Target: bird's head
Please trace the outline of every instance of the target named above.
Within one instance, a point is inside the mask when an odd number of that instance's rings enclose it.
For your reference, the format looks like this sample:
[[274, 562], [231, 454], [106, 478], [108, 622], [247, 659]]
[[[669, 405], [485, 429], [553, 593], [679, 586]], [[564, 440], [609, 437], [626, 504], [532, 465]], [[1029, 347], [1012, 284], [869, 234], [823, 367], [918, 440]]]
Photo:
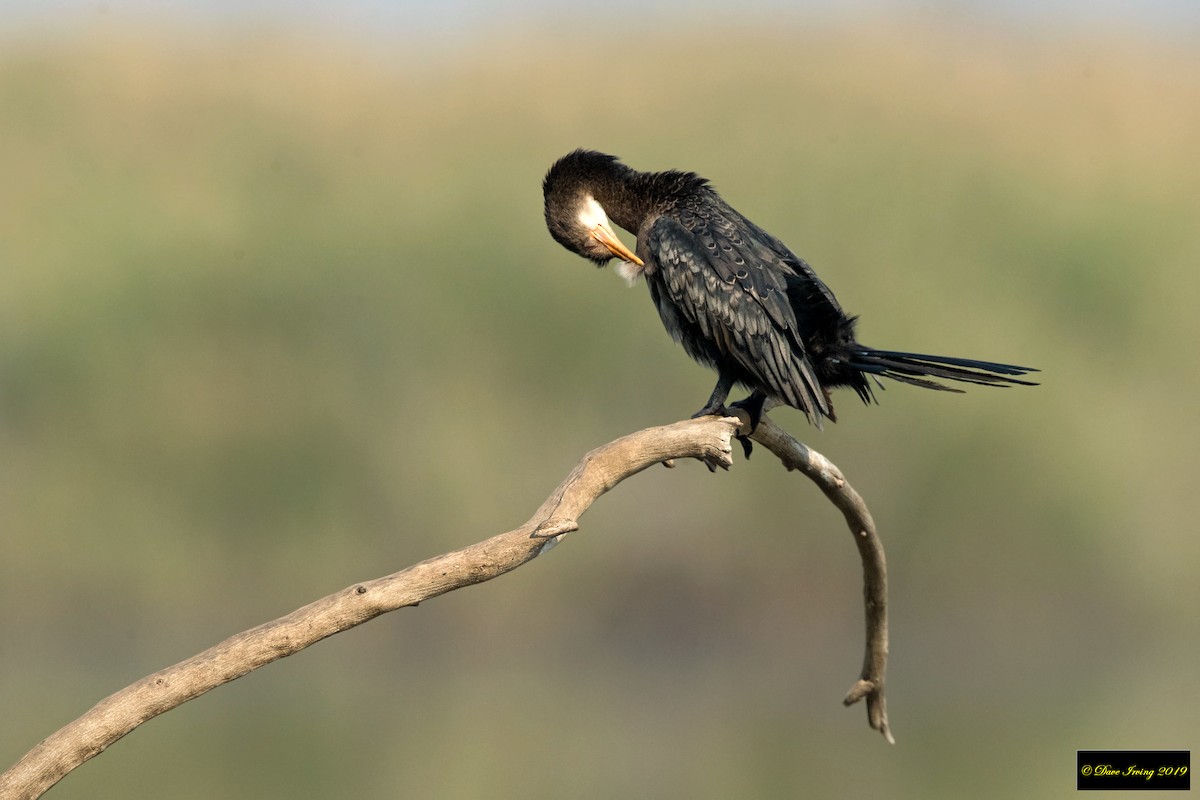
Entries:
[[546, 224], [553, 238], [567, 249], [604, 267], [614, 257], [633, 265], [643, 266], [643, 261], [616, 237], [604, 207], [596, 197], [612, 196], [624, 170], [629, 171], [613, 157], [592, 151], [577, 150], [556, 162], [548, 172], [543, 183]]

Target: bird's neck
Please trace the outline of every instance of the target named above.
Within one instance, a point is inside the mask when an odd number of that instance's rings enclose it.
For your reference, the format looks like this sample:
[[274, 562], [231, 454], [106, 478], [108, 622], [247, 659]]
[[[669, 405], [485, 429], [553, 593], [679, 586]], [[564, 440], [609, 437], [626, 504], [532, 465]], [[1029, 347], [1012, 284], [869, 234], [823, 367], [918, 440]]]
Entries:
[[682, 177], [695, 177], [686, 174], [669, 172], [655, 173], [639, 172], [626, 167], [626, 171], [614, 175], [596, 186], [595, 198], [605, 210], [611, 220], [627, 231], [637, 234], [645, 223], [677, 204], [683, 187]]

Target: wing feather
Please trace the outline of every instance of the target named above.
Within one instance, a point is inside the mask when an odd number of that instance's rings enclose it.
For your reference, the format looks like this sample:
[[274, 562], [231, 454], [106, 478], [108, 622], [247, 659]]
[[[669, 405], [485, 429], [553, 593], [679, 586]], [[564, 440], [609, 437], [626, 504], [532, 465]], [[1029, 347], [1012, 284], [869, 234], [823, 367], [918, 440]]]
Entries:
[[671, 330], [673, 321], [683, 320], [693, 326], [705, 342], [690, 342], [686, 331], [672, 331], [695, 358], [718, 365], [725, 359], [733, 361], [768, 394], [801, 410], [817, 422], [831, 411], [800, 336], [799, 326], [788, 295], [788, 281], [797, 277], [794, 269], [754, 237], [746, 234], [736, 221], [713, 214], [679, 210], [677, 214], [659, 216], [644, 237], [644, 254], [651, 257], [646, 274], [665, 324]]

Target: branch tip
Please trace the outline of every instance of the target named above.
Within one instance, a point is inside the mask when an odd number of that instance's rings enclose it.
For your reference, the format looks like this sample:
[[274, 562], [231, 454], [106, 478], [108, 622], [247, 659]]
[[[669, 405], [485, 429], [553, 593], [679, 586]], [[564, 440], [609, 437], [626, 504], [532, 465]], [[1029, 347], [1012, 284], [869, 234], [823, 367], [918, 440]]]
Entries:
[[866, 698], [869, 726], [881, 732], [890, 743], [894, 743], [888, 724], [884, 688], [888, 656], [887, 575], [884, 551], [866, 503], [845, 478], [840, 469], [825, 457], [797, 440], [777, 425], [765, 415], [751, 437], [776, 455], [788, 470], [798, 469], [814, 482], [843, 514], [859, 553], [863, 571], [863, 588], [866, 629], [866, 643], [861, 677], [851, 688], [843, 703], [848, 706]]

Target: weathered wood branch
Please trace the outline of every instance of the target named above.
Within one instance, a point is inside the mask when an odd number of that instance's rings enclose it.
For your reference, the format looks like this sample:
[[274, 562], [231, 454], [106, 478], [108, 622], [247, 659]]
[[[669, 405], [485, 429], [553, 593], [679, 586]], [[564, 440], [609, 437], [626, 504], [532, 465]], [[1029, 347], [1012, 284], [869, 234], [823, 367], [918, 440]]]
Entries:
[[[150, 675], [113, 694], [38, 744], [0, 777], [0, 798], [36, 799], [67, 774], [146, 721], [271, 662], [293, 654], [321, 640], [393, 610], [410, 606], [456, 589], [486, 581], [521, 566], [578, 529], [578, 519], [596, 499], [623, 480], [653, 465], [693, 457], [712, 467], [731, 467], [731, 439], [743, 421], [736, 418], [706, 417], [648, 429], [621, 438], [587, 453], [529, 520], [520, 527], [459, 550], [432, 558], [387, 576], [358, 583], [309, 604], [285, 616], [233, 636], [195, 656]], [[815, 481], [847, 517], [864, 563], [868, 637], [862, 676], [845, 700], [848, 705], [866, 696], [870, 724], [890, 739], [883, 691], [887, 657], [886, 576], [883, 553], [866, 506], [834, 466], [765, 419], [753, 438], [777, 455], [788, 469], [799, 469]]]
[[777, 425], [765, 415], [752, 437], [777, 456], [788, 470], [798, 470], [815, 482], [838, 509], [843, 513], [859, 551], [864, 573], [864, 600], [867, 632], [864, 659], [860, 678], [851, 688], [843, 702], [848, 706], [866, 698], [869, 724], [894, 745], [886, 710], [885, 683], [888, 654], [887, 579], [885, 552], [866, 503], [831, 461], [797, 440]]

